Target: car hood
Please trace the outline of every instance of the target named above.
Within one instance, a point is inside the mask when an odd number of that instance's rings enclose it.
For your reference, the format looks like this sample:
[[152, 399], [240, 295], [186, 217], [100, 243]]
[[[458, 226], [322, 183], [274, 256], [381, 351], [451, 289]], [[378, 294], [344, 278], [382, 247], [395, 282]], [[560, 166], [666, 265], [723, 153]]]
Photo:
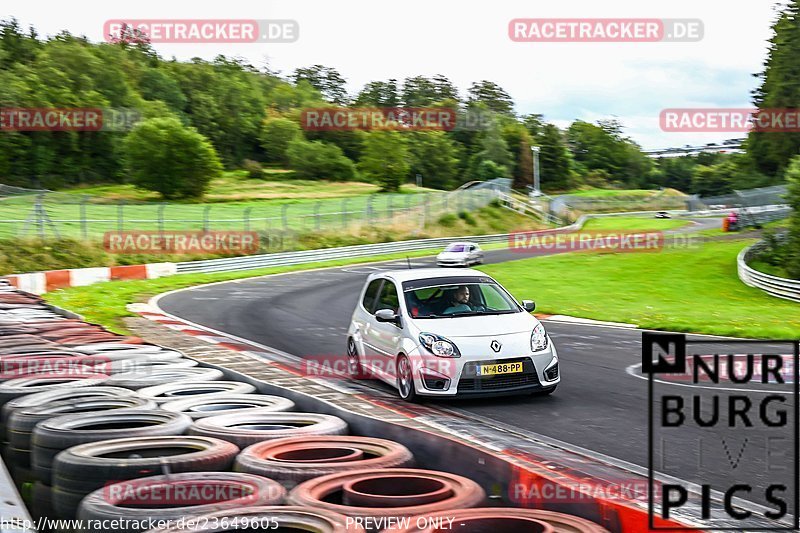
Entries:
[[440, 252], [437, 257], [440, 259], [459, 259], [463, 258], [468, 254], [465, 252]]
[[436, 334], [453, 340], [460, 337], [471, 337], [494, 336], [526, 332], [530, 333], [539, 322], [535, 317], [525, 312], [511, 314], [482, 316], [467, 316], [448, 318], [414, 319], [414, 325], [421, 331]]

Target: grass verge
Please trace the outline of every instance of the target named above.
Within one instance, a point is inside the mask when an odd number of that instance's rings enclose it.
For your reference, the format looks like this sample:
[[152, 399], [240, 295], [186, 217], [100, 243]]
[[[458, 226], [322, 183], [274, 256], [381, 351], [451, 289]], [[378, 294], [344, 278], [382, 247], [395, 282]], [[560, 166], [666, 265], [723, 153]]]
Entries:
[[648, 189], [602, 189], [594, 188], [574, 192], [566, 193], [571, 196], [591, 198], [626, 197], [649, 197], [661, 195], [666, 196], [685, 196], [685, 194], [675, 189], [666, 189], [663, 191]]
[[659, 253], [631, 253], [627, 254], [577, 253], [540, 257], [480, 267], [484, 271], [497, 279], [517, 297], [535, 299], [539, 312], [577, 316], [601, 320], [633, 323], [645, 328], [744, 337], [779, 339], [795, 339], [800, 337], [800, 304], [772, 297], [757, 289], [746, 286], [738, 278], [736, 270], [736, 255], [754, 240], [727, 240], [707, 243], [697, 249], [666, 249]]
[[581, 230], [586, 231], [641, 231], [662, 230], [660, 231], [672, 230], [684, 227], [690, 224], [689, 221], [678, 219], [662, 219], [639, 217], [624, 217], [609, 217], [589, 219]]

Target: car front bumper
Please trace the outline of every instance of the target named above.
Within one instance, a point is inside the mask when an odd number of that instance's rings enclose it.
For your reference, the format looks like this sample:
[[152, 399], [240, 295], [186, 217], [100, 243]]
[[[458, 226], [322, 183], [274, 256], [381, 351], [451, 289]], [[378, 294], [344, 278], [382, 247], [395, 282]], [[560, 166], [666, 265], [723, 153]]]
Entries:
[[[418, 395], [436, 397], [477, 397], [510, 395], [530, 393], [552, 389], [560, 383], [561, 371], [556, 348], [551, 342], [546, 350], [514, 357], [463, 356], [458, 358], [440, 358], [427, 354], [416, 353], [412, 355], [416, 391]], [[524, 370], [520, 373], [482, 376], [477, 375], [477, 366], [484, 364], [507, 363], [522, 362]]]

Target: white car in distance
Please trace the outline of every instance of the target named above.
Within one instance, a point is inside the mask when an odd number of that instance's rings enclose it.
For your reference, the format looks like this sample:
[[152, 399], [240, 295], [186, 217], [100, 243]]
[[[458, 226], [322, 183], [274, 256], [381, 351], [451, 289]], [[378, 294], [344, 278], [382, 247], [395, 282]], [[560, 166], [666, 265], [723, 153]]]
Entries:
[[556, 349], [542, 325], [531, 313], [535, 307], [532, 301], [517, 302], [500, 284], [486, 274], [472, 269], [457, 272], [429, 268], [379, 272], [368, 276], [351, 319], [347, 340], [348, 369], [352, 377], [371, 375], [397, 388], [402, 399], [413, 401], [420, 396], [444, 398], [528, 394], [551, 394], [560, 382], [559, 358]]
[[478, 244], [470, 242], [455, 242], [449, 244], [442, 252], [437, 255], [436, 262], [438, 266], [462, 266], [464, 267], [483, 262], [484, 254]]

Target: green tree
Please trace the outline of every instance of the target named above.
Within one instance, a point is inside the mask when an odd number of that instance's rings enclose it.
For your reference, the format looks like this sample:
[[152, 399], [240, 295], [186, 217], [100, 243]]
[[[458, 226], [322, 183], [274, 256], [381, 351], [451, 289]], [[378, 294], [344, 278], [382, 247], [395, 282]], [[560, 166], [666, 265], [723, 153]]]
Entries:
[[264, 151], [266, 161], [274, 163], [284, 164], [288, 163], [287, 151], [291, 141], [302, 137], [302, 132], [300, 126], [294, 121], [284, 118], [268, 118], [263, 123], [260, 138], [261, 146]]
[[554, 124], [543, 124], [541, 133], [538, 138], [540, 149], [539, 155], [541, 187], [547, 191], [560, 191], [568, 189], [574, 185], [574, 177], [572, 167], [571, 157], [562, 133]]
[[381, 191], [394, 192], [398, 191], [401, 185], [409, 175], [409, 152], [406, 140], [401, 133], [392, 131], [375, 131], [368, 134], [365, 140], [363, 153], [359, 165], [359, 169], [369, 180], [381, 184]]
[[296, 171], [297, 176], [304, 179], [323, 179], [333, 181], [352, 181], [355, 177], [355, 168], [353, 162], [347, 158], [337, 146], [318, 141], [305, 141], [299, 137], [289, 143], [287, 153], [290, 168]]
[[734, 170], [727, 162], [713, 166], [706, 166], [700, 165], [696, 167], [692, 182], [691, 192], [703, 196], [712, 196], [730, 193], [733, 189], [732, 184], [732, 174]]
[[507, 177], [509, 173], [507, 167], [497, 164], [493, 161], [489, 160], [483, 160], [478, 163], [473, 175], [473, 179], [480, 181], [487, 181], [498, 178]]
[[434, 131], [432, 132], [416, 132], [411, 134], [408, 145], [410, 156], [410, 174], [414, 176], [419, 173], [423, 178], [423, 184], [427, 187], [447, 190], [453, 188], [458, 173], [459, 155], [457, 145], [444, 132]]
[[786, 245], [786, 262], [785, 267], [790, 276], [795, 279], [800, 279], [800, 156], [795, 156], [790, 162], [785, 173], [785, 178], [788, 185], [788, 189], [787, 202], [793, 209], [790, 220], [789, 227], [788, 241]]
[[143, 121], [135, 126], [125, 141], [126, 162], [133, 182], [138, 187], [158, 192], [166, 199], [195, 198], [202, 196], [211, 180], [221, 175], [222, 167], [218, 157], [211, 143], [193, 128], [183, 126], [176, 118], [156, 118]]
[[528, 131], [530, 135], [533, 139], [537, 138], [542, 132], [544, 127], [544, 122], [543, 115], [539, 114], [531, 114], [523, 116], [522, 122], [525, 127]]
[[358, 94], [355, 101], [355, 106], [395, 107], [400, 106], [400, 97], [397, 85], [397, 81], [393, 78], [385, 82], [381, 81], [373, 81], [368, 83]]
[[532, 177], [533, 163], [531, 149], [531, 137], [524, 125], [516, 120], [506, 117], [502, 117], [501, 122], [501, 134], [509, 149], [511, 156], [511, 162], [509, 166], [509, 171], [513, 181], [513, 187], [520, 189], [532, 183]]
[[513, 108], [514, 104], [512, 99], [506, 91], [496, 83], [485, 80], [473, 83], [468, 90], [468, 102], [472, 103], [479, 102], [483, 103], [490, 109], [495, 112], [503, 114], [513, 114]]
[[458, 93], [451, 81], [442, 75], [436, 75], [432, 79], [421, 76], [417, 76], [405, 79], [403, 83], [402, 94], [402, 101], [405, 106], [412, 107], [417, 107], [428, 106], [448, 100], [458, 100]]
[[306, 81], [320, 92], [327, 101], [340, 105], [346, 105], [349, 100], [346, 89], [346, 81], [336, 69], [319, 65], [315, 65], [310, 67], [296, 69], [292, 77], [295, 84], [297, 84], [302, 80]]
[[654, 183], [663, 187], [672, 188], [686, 192], [690, 190], [692, 182], [692, 178], [697, 163], [695, 159], [688, 156], [682, 157], [669, 157], [661, 158], [656, 161], [656, 172], [654, 175]]
[[[763, 72], [758, 75], [762, 83], [754, 93], [754, 106], [760, 109], [800, 108], [800, 85], [797, 81], [800, 70], [800, 0], [790, 0], [773, 26], [773, 34]], [[749, 135], [747, 143], [748, 152], [753, 158], [759, 170], [778, 181], [791, 158], [800, 152], [800, 132], [768, 132], [753, 130]]]

